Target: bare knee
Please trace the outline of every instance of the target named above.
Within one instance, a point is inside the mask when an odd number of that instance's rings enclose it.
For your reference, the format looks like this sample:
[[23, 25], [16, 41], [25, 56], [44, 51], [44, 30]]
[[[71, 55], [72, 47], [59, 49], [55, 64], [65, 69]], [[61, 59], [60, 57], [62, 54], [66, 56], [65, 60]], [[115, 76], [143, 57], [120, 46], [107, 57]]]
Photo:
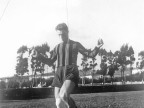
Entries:
[[57, 108], [60, 108], [60, 105], [62, 101], [61, 98], [56, 98], [56, 104]]
[[60, 92], [59, 95], [60, 98], [65, 101], [68, 101], [69, 95], [65, 90], [64, 90]]
[[[62, 90], [58, 93], [55, 93], [55, 97], [56, 103], [57, 108], [65, 108], [65, 107], [68, 108], [68, 93], [67, 94], [66, 90]], [[66, 106], [67, 106], [67, 107], [66, 107]]]
[[67, 98], [65, 95], [60, 95], [59, 98], [56, 98], [56, 107], [59, 108], [69, 108], [69, 106]]
[[65, 99], [63, 100], [67, 100], [69, 97], [75, 86], [75, 85], [72, 81], [68, 80], [66, 80], [63, 84], [61, 89], [59, 93], [60, 98]]

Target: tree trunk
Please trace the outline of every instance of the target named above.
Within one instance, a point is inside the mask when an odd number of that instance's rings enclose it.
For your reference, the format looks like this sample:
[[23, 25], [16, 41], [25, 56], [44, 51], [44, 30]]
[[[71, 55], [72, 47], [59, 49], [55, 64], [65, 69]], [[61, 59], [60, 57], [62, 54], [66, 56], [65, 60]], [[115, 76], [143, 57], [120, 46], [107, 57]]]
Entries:
[[32, 84], [31, 86], [33, 89], [34, 85], [34, 69], [32, 69]]
[[92, 82], [91, 83], [93, 87], [93, 78], [94, 80], [93, 76], [94, 72], [93, 74], [94, 71], [93, 70], [91, 74], [92, 78]]
[[[132, 70], [132, 65], [131, 63], [130, 67], [131, 79], [132, 77], [132, 72], [133, 68]], [[132, 78], [131, 80], [131, 85], [132, 83]]]
[[124, 68], [123, 66], [121, 72], [122, 83], [123, 85], [125, 81], [124, 78]]
[[41, 86], [43, 84], [42, 81], [42, 77], [43, 71], [41, 71], [41, 80], [40, 78]]
[[82, 84], [84, 87], [85, 83], [85, 75], [82, 79]]
[[83, 70], [83, 72], [82, 83], [82, 85], [85, 85], [85, 74]]
[[111, 76], [111, 83], [113, 86], [113, 76]]
[[103, 76], [103, 85], [105, 85], [105, 76]]
[[121, 71], [121, 81], [123, 85], [123, 80], [122, 69]]
[[36, 76], [36, 71], [34, 71], [34, 83], [33, 84], [35, 85], [32, 85], [36, 87], [37, 83]]
[[125, 80], [124, 69], [122, 73], [123, 73], [123, 84], [125, 84]]

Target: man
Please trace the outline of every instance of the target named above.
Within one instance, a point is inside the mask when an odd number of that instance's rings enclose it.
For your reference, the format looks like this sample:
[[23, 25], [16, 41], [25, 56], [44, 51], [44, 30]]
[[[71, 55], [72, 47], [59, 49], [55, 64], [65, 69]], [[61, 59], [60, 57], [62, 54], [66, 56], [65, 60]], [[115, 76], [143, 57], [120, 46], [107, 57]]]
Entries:
[[51, 58], [46, 58], [40, 55], [38, 56], [42, 61], [50, 66], [57, 60], [57, 69], [52, 85], [54, 86], [56, 103], [57, 108], [77, 108], [74, 101], [70, 96], [70, 95], [74, 89], [74, 88], [78, 86], [79, 78], [79, 73], [77, 65], [77, 58], [78, 52], [88, 57], [94, 57], [97, 55], [100, 48], [103, 44], [104, 43], [100, 43], [97, 48], [96, 46], [92, 52], [91, 52], [85, 49], [80, 43], [69, 39], [69, 34], [68, 36], [69, 31], [67, 25], [64, 23], [60, 23], [62, 24], [58, 24], [55, 29], [62, 40], [62, 42], [55, 47], [52, 51], [51, 54]]

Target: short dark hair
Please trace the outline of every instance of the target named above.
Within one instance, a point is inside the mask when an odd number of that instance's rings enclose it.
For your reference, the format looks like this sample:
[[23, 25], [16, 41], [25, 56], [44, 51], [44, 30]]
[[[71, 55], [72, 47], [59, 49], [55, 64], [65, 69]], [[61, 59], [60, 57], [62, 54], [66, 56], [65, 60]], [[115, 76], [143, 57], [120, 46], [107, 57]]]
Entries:
[[65, 23], [61, 23], [57, 25], [55, 29], [56, 30], [64, 30], [68, 31], [68, 27]]

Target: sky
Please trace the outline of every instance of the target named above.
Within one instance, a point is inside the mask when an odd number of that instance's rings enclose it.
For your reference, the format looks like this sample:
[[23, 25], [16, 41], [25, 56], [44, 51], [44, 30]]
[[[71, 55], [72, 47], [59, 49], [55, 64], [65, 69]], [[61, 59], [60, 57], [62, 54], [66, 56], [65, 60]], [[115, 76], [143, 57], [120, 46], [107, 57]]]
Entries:
[[[30, 47], [43, 44], [43, 43], [47, 42], [51, 49], [60, 42], [60, 38], [56, 34], [55, 28], [57, 24], [64, 22], [68, 24], [70, 33], [70, 39], [78, 41], [87, 48], [94, 48], [97, 44], [97, 39], [102, 38], [104, 42], [103, 49], [104, 47], [107, 51], [112, 50], [112, 52], [119, 50], [122, 45], [128, 43], [129, 46], [132, 46], [135, 52], [135, 57], [137, 57], [139, 52], [144, 50], [144, 44], [143, 40], [144, 32], [144, 0], [0, 0], [0, 50], [1, 50], [0, 55], [1, 59], [0, 66], [1, 67], [0, 72], [0, 77], [5, 77], [12, 76], [16, 73], [15, 71], [17, 52], [18, 48], [22, 46], [22, 45], [26, 45]], [[80, 63], [80, 56], [77, 62]]]

